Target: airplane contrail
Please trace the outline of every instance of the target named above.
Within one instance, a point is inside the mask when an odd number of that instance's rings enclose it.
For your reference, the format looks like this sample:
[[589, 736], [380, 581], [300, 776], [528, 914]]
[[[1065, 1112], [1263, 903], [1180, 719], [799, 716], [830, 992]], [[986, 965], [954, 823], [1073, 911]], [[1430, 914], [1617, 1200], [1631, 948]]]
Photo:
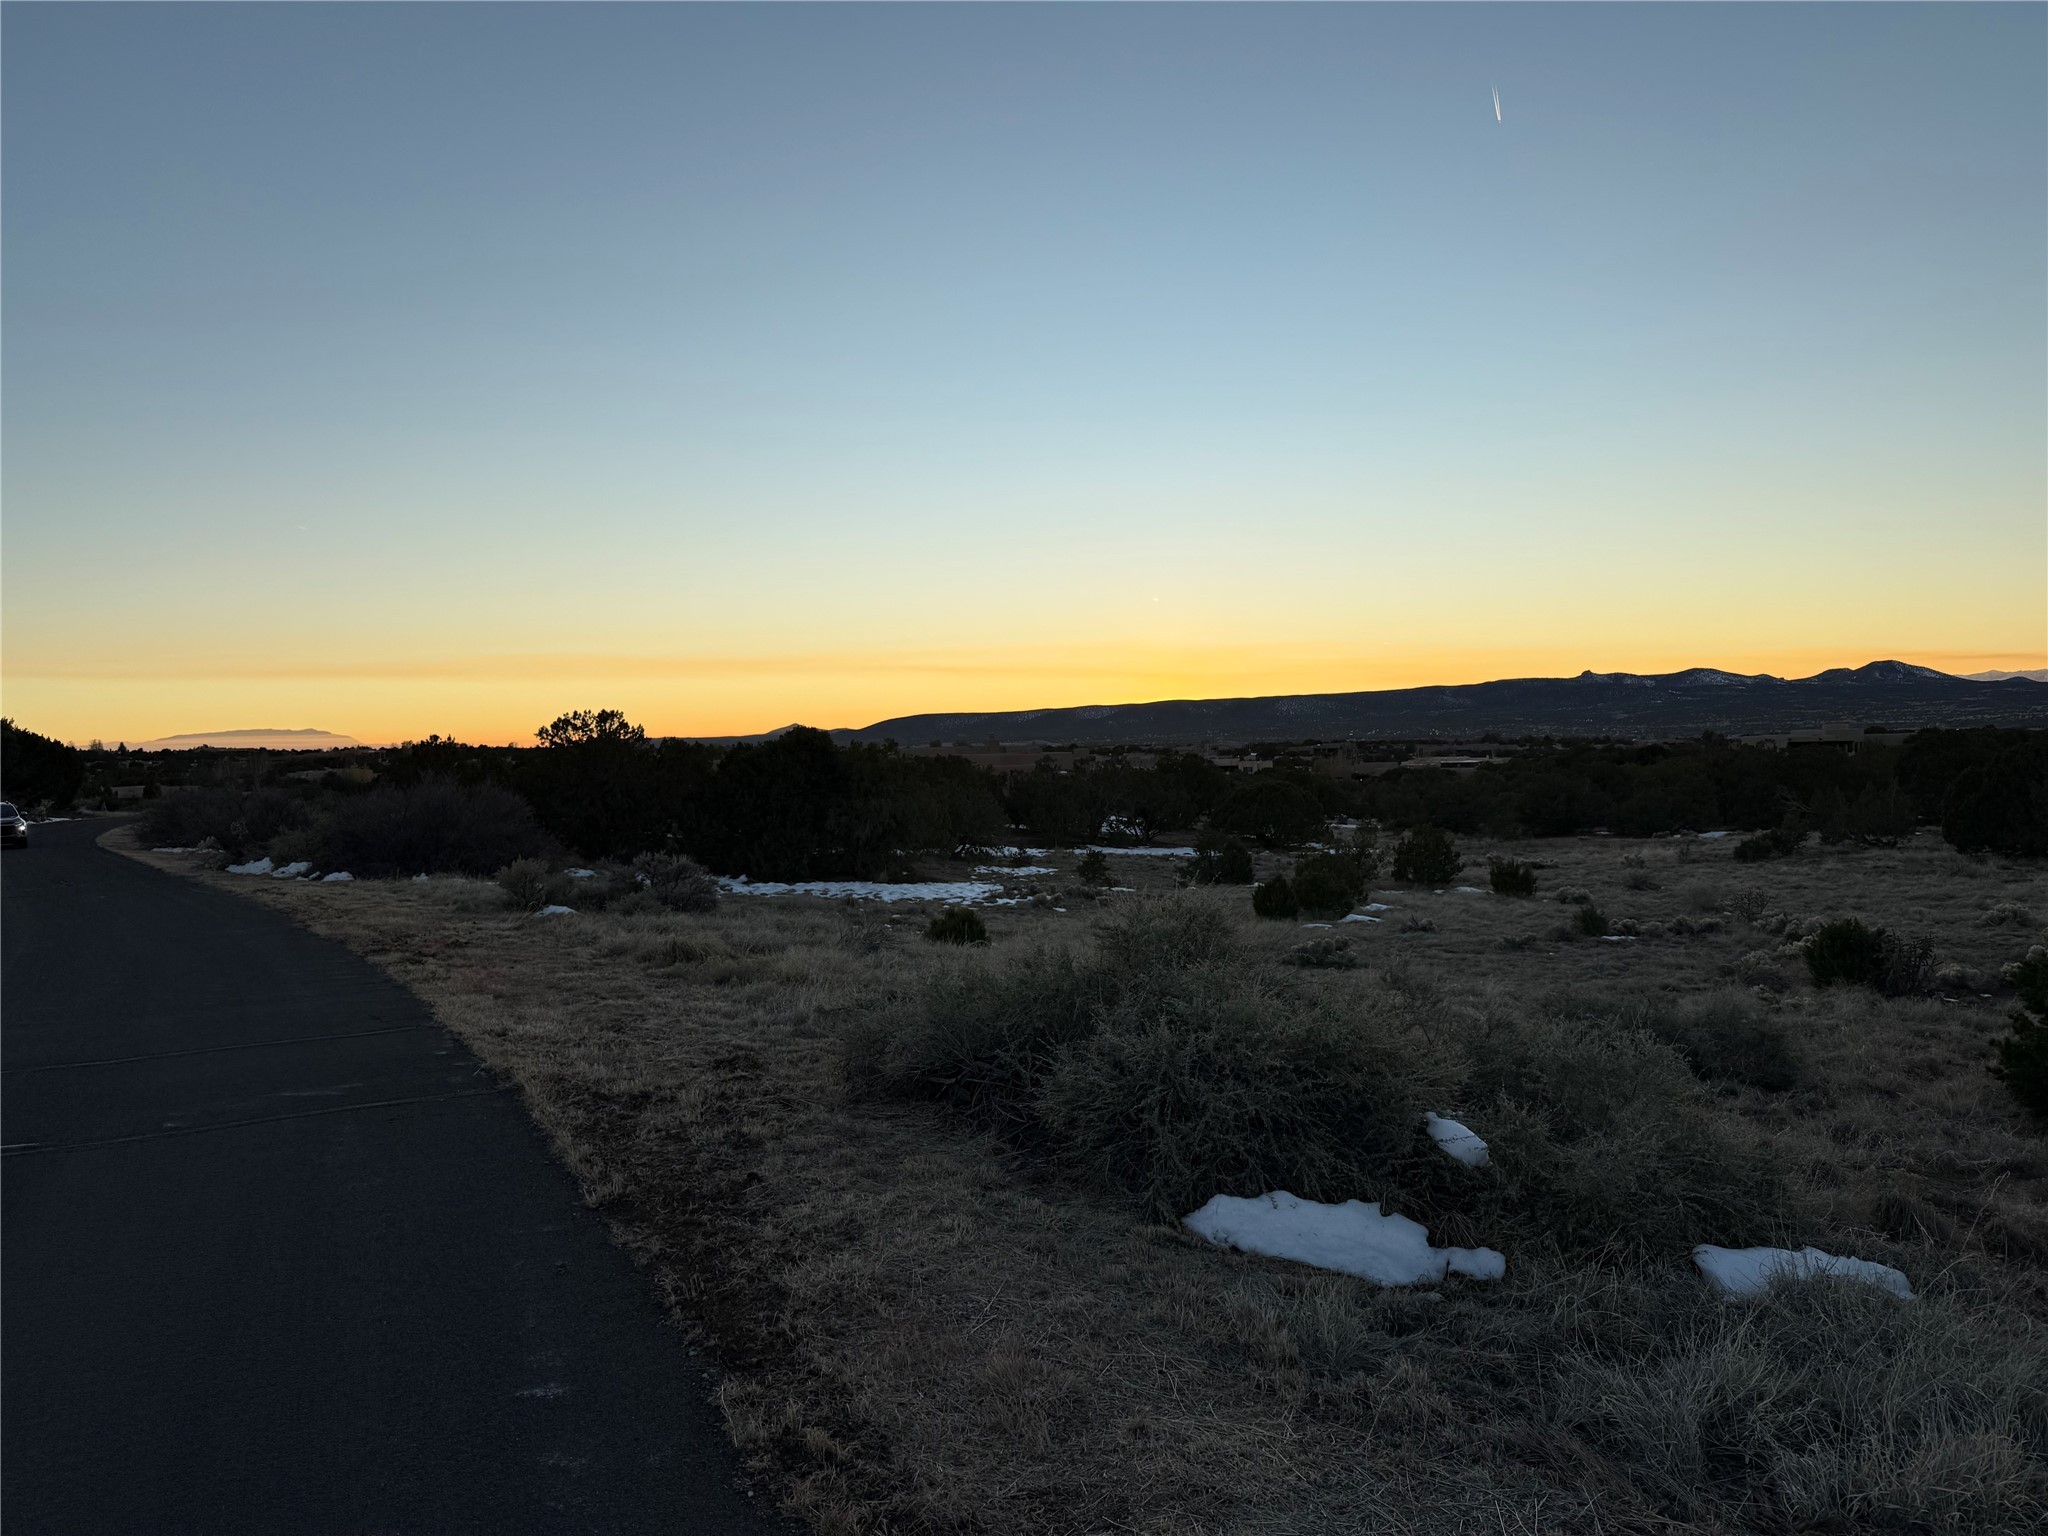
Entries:
[[1493, 103], [1497, 122], [1503, 121], [1498, 87], [1494, 86], [1492, 90]]

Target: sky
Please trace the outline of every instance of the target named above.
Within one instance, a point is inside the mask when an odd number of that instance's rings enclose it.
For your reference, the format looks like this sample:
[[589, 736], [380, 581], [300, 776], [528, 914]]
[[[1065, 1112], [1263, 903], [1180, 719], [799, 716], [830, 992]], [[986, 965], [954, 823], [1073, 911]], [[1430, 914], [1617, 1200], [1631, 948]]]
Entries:
[[620, 707], [655, 735], [859, 725], [902, 713], [1369, 688], [1700, 665], [1793, 675], [1890, 656], [1958, 672], [2048, 664], [2048, 11], [2039, 6], [65, 6], [6, 4], [0, 130], [0, 703], [19, 724], [81, 742], [260, 726], [513, 742], [566, 709]]

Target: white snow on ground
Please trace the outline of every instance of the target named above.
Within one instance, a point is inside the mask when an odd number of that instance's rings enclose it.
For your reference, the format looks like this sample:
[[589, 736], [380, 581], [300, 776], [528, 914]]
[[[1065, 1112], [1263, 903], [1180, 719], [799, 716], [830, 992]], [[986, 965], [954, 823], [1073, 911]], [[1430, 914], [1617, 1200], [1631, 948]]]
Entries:
[[322, 877], [322, 883], [352, 882], [354, 878], [351, 872], [341, 871], [327, 874]]
[[267, 856], [238, 865], [232, 864], [227, 867], [227, 872], [245, 875], [266, 875], [273, 872], [274, 866], [271, 859]]
[[896, 884], [863, 881], [755, 882], [743, 877], [720, 877], [720, 888], [729, 894], [752, 896], [811, 895], [837, 899], [869, 899], [887, 902], [906, 901], [935, 901], [964, 904], [989, 900], [1001, 891], [1000, 885], [992, 882], [908, 882]]
[[1363, 913], [1352, 913], [1339, 920], [1344, 923], [1379, 923], [1383, 919]]
[[538, 910], [534, 915], [539, 916], [573, 915], [575, 909], [564, 905], [550, 904]]
[[413, 883], [425, 883], [429, 880], [429, 876], [423, 872], [413, 877]]
[[1637, 936], [1633, 935], [1621, 935], [1609, 934], [1600, 936], [1605, 942], [1636, 942]]
[[1374, 913], [1393, 910], [1388, 904], [1376, 902], [1366, 904], [1361, 910], [1368, 913]]
[[1281, 1190], [1250, 1199], [1218, 1195], [1184, 1219], [1184, 1225], [1212, 1243], [1361, 1276], [1386, 1286], [1441, 1282], [1449, 1272], [1484, 1280], [1500, 1279], [1505, 1273], [1505, 1257], [1494, 1249], [1432, 1248], [1426, 1226], [1402, 1216], [1382, 1214], [1377, 1202], [1348, 1201], [1338, 1206], [1303, 1200]]
[[1486, 891], [1482, 888], [1471, 886], [1461, 886], [1455, 887], [1456, 893], [1465, 894], [1486, 894]]
[[176, 847], [160, 847], [152, 849], [151, 852], [162, 854], [178, 854], [195, 851], [192, 847], [180, 846]]
[[1716, 840], [1723, 839], [1731, 835], [1727, 830], [1713, 830], [1698, 834], [1699, 840]]
[[1462, 1123], [1433, 1112], [1427, 1112], [1424, 1117], [1428, 1133], [1438, 1148], [1455, 1161], [1470, 1168], [1483, 1168], [1489, 1166], [1490, 1156], [1487, 1143]]
[[976, 866], [974, 873], [979, 874], [991, 874], [1023, 877], [1047, 875], [1058, 873], [1055, 867], [1034, 865], [1014, 867], [996, 865]]
[[596, 871], [582, 868], [571, 868], [565, 871], [569, 877], [579, 879], [596, 878]]
[[277, 879], [298, 878], [311, 872], [312, 866], [309, 861], [294, 861], [271, 872], [271, 877]]
[[1332, 927], [1332, 923], [1319, 921], [1303, 922], [1300, 926], [1304, 928], [1327, 929]]
[[1191, 847], [1115, 847], [1103, 845], [1085, 845], [1076, 852], [1100, 852], [1106, 855], [1114, 855], [1187, 858], [1195, 855], [1196, 850]]
[[1040, 858], [1048, 856], [1053, 850], [1046, 848], [1023, 848], [1008, 846], [996, 846], [976, 850], [981, 856], [996, 857], [1017, 857]]
[[1915, 1298], [1907, 1277], [1897, 1269], [1872, 1261], [1833, 1255], [1811, 1247], [1798, 1251], [1769, 1247], [1730, 1249], [1703, 1243], [1694, 1248], [1694, 1260], [1709, 1282], [1726, 1297], [1743, 1297], [1761, 1294], [1775, 1278], [1805, 1279], [1823, 1275], [1864, 1281], [1876, 1285], [1905, 1301]]

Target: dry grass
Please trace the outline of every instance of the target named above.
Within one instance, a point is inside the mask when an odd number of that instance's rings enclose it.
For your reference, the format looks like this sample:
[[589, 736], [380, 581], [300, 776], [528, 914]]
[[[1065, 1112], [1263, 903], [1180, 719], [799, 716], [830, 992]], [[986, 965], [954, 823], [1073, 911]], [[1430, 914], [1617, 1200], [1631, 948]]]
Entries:
[[[940, 977], [1011, 965], [1032, 945], [1084, 946], [1101, 910], [1079, 895], [989, 912], [986, 955], [923, 941], [924, 912], [849, 913], [822, 902], [730, 899], [715, 914], [525, 917], [484, 881], [305, 886], [192, 872], [282, 909], [387, 967], [520, 1089], [587, 1193], [722, 1368], [720, 1398], [736, 1443], [820, 1531], [1089, 1532], [2027, 1530], [2048, 1513], [2048, 1147], [1985, 1070], [2001, 1004], [1971, 993], [1905, 1001], [1812, 988], [1782, 940], [1739, 916], [1858, 917], [1933, 939], [1940, 961], [1988, 977], [2038, 936], [2009, 913], [2048, 911], [2039, 871], [1963, 861], [1926, 837], [1899, 851], [1824, 850], [1765, 865], [1733, 864], [1726, 845], [1589, 839], [1467, 846], [1465, 882], [1482, 886], [1489, 853], [1539, 864], [1536, 898], [1379, 891], [1387, 922], [1343, 927], [1358, 967], [1286, 971], [1331, 1007], [1371, 1010], [1417, 1059], [1479, 1094], [1511, 1049], [1549, 1053], [1597, 1028], [1699, 1035], [1698, 999], [1723, 996], [1779, 1027], [1797, 1062], [1789, 1089], [1709, 1076], [1688, 1113], [1775, 1170], [1784, 1236], [1900, 1265], [1924, 1294], [1911, 1307], [1828, 1287], [1735, 1308], [1705, 1298], [1681, 1250], [1591, 1258], [1544, 1247], [1530, 1228], [1457, 1231], [1457, 1223], [1518, 1219], [1499, 1192], [1459, 1213], [1417, 1191], [1441, 1241], [1498, 1241], [1511, 1255], [1505, 1284], [1413, 1293], [1206, 1248], [1130, 1201], [1090, 1190], [942, 1108], [849, 1096], [845, 1044], [893, 1027]], [[1550, 897], [1579, 886], [1611, 917], [1696, 930], [1632, 943], [1561, 937], [1573, 912]], [[1250, 918], [1247, 890], [1198, 892], [1231, 913], [1253, 965], [1278, 967], [1313, 932]], [[1169, 861], [1111, 858], [1118, 884], [1169, 888]], [[1489, 1101], [1538, 1114], [1529, 1094]], [[1658, 1128], [1619, 1125], [1614, 1146]]]

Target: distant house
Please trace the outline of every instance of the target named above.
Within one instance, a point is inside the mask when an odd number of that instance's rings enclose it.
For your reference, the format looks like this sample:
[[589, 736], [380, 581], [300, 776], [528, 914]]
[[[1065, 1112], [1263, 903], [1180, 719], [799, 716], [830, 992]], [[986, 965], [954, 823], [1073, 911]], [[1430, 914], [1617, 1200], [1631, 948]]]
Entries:
[[1877, 746], [1899, 746], [1913, 733], [1889, 730], [1882, 726], [1868, 726], [1852, 722], [1833, 722], [1808, 730], [1737, 738], [1740, 745], [1779, 750], [1824, 749], [1851, 754]]

